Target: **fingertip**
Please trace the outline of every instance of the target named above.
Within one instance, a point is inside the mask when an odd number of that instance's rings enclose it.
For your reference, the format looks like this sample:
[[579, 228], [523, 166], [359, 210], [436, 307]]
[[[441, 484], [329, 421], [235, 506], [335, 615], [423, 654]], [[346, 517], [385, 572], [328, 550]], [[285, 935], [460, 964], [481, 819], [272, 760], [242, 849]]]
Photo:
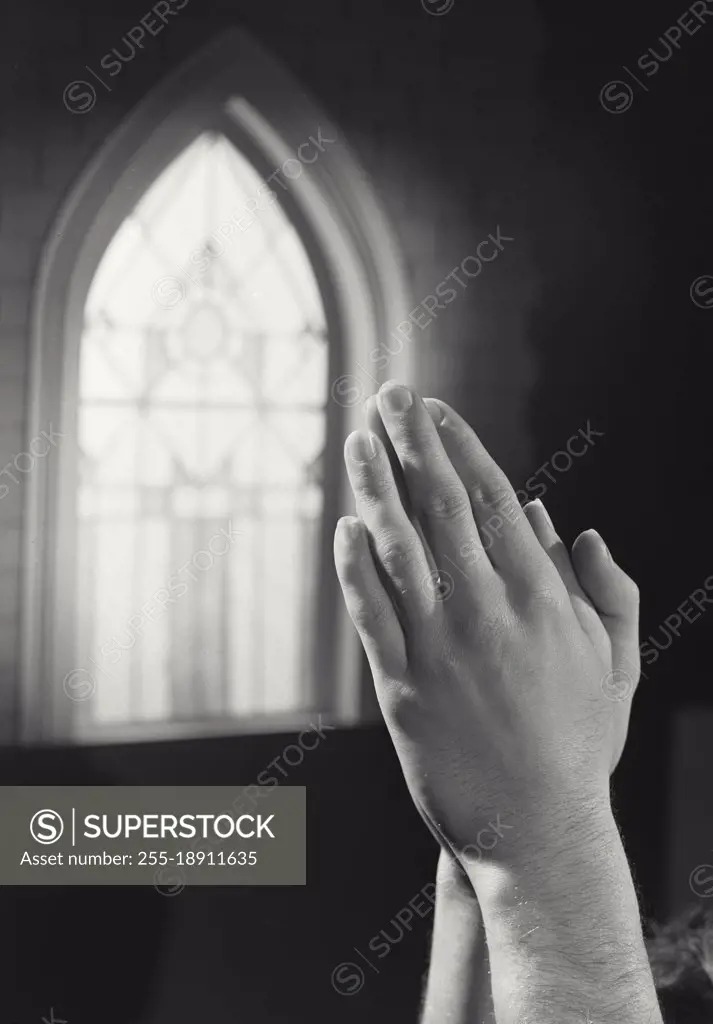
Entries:
[[345, 442], [344, 449], [346, 460], [359, 464], [363, 464], [372, 461], [380, 452], [383, 447], [375, 433], [369, 431], [356, 430], [349, 434]]
[[368, 550], [364, 524], [357, 516], [343, 516], [336, 522], [333, 543], [334, 564], [339, 577], [343, 584], [347, 581], [355, 582], [361, 575], [363, 571], [364, 556]]
[[633, 580], [614, 560], [606, 544], [600, 534], [595, 529], [589, 529], [578, 536], [573, 546], [573, 560], [576, 572], [583, 587], [589, 595], [598, 611], [608, 616], [623, 617], [630, 621], [636, 617], [638, 606], [638, 588]]
[[582, 532], [576, 539], [573, 545], [573, 553], [578, 551], [582, 554], [593, 555], [597, 556], [607, 562], [613, 563], [613, 559], [608, 547], [597, 530], [592, 527], [587, 530]]
[[369, 429], [373, 430], [376, 422], [380, 419], [375, 395], [370, 395], [365, 399], [363, 406], [363, 413], [364, 419]]
[[355, 515], [343, 515], [337, 521], [337, 528], [342, 529], [351, 530], [358, 527], [361, 522], [360, 518]]
[[364, 420], [367, 430], [377, 437], [378, 437], [390, 459], [393, 462], [395, 458], [392, 451], [392, 446], [379, 409], [376, 395], [371, 395], [364, 404]]
[[524, 506], [524, 510], [532, 524], [533, 520], [533, 515], [541, 518], [545, 525], [550, 530], [554, 531], [554, 524], [544, 504], [539, 498], [535, 498]]
[[611, 554], [608, 547], [599, 533], [596, 529], [590, 528], [587, 532], [595, 541], [598, 545], [603, 555], [605, 555], [611, 561]]
[[345, 546], [346, 545], [351, 546], [359, 541], [362, 535], [363, 524], [359, 517], [351, 515], [347, 515], [338, 519], [335, 528], [335, 545]]
[[387, 416], [401, 416], [409, 413], [413, 406], [416, 394], [412, 388], [395, 379], [390, 379], [381, 385], [376, 397], [377, 405], [381, 414], [386, 413]]
[[380, 385], [378, 391], [374, 397], [377, 399], [382, 398], [389, 391], [395, 388], [401, 388], [413, 395], [414, 393], [413, 388], [409, 385], [397, 378], [389, 378]]

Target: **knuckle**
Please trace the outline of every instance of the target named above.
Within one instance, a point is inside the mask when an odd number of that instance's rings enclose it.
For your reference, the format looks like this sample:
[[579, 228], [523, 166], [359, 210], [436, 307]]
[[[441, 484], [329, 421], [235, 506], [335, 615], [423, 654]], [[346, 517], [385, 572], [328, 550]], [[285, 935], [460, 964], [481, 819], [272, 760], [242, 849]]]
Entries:
[[353, 600], [350, 610], [352, 619], [358, 631], [366, 635], [371, 635], [379, 633], [387, 623], [389, 616], [389, 606], [382, 600], [360, 598]]
[[404, 537], [391, 533], [384, 533], [377, 541], [377, 550], [379, 559], [384, 569], [389, 576], [399, 577], [403, 575], [405, 567], [412, 561], [412, 547]]
[[396, 438], [395, 445], [400, 455], [417, 471], [426, 471], [438, 458], [438, 451], [429, 432], [424, 432], [417, 423], [402, 422], [399, 426]]
[[369, 464], [363, 464], [352, 470], [352, 486], [360, 501], [368, 507], [376, 506], [391, 494], [391, 489], [387, 476], [380, 467]]
[[467, 521], [471, 515], [471, 505], [467, 493], [463, 490], [451, 487], [430, 492], [424, 502], [426, 514], [434, 518], [439, 518], [457, 522]]
[[479, 480], [473, 483], [469, 489], [471, 499], [478, 504], [486, 506], [490, 509], [497, 511], [506, 510], [520, 506], [513, 490], [505, 478], [496, 477], [490, 480]]
[[548, 582], [542, 582], [529, 588], [527, 596], [527, 609], [534, 614], [561, 614], [566, 606], [565, 600], [568, 596], [564, 588]]
[[374, 600], [371, 604], [369, 615], [372, 628], [376, 631], [381, 632], [388, 624], [391, 618], [392, 610], [389, 604], [383, 600]]
[[439, 441], [432, 438], [429, 433], [416, 430], [404, 430], [399, 437], [395, 445], [402, 460], [407, 478], [424, 486], [426, 482], [442, 481], [450, 469], [452, 473], [452, 467], [449, 460], [445, 454]]
[[500, 513], [506, 518], [510, 518], [515, 514], [521, 511], [521, 506], [512, 489], [506, 481], [495, 483], [486, 490], [486, 503], [494, 510]]

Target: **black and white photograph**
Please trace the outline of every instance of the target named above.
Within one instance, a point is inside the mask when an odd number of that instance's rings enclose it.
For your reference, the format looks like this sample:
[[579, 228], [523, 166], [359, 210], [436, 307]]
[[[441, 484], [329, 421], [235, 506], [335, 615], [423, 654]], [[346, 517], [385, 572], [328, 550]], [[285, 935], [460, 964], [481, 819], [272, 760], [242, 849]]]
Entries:
[[0, 1018], [18, 1024], [713, 1024], [713, 487], [713, 0], [567, 4], [554, 0], [147, 0], [6, 2], [0, 23]]

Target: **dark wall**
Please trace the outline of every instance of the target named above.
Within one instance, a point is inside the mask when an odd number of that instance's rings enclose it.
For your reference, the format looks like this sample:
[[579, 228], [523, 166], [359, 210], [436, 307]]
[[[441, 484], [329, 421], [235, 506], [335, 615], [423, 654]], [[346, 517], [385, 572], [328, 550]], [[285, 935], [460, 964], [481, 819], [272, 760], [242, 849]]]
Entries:
[[[415, 1020], [432, 918], [419, 919], [401, 939], [391, 919], [434, 878], [436, 847], [407, 798], [396, 758], [383, 729], [325, 732], [322, 742], [292, 769], [281, 759], [285, 785], [306, 785], [308, 816], [308, 884], [304, 887], [187, 888], [170, 896], [149, 887], [6, 888], [0, 891], [5, 974], [3, 987], [7, 1019], [37, 1020], [52, 1007], [69, 1022], [184, 1021], [312, 1021]], [[235, 785], [236, 791], [253, 782], [295, 737], [268, 736], [84, 751], [0, 752], [0, 779], [18, 784]], [[364, 986], [354, 997], [339, 995], [332, 986], [331, 974], [342, 962], [361, 962], [354, 946], [373, 961], [380, 974], [365, 967]], [[384, 928], [392, 939], [392, 952], [380, 961], [367, 945]]]
[[[42, 244], [60, 200], [91, 153], [151, 87], [228, 24], [244, 26], [284, 60], [337, 121], [372, 176], [403, 246], [414, 295], [425, 296], [497, 225], [515, 241], [418, 340], [418, 380], [465, 411], [520, 486], [545, 464], [546, 502], [567, 540], [594, 524], [642, 589], [642, 636], [668, 642], [661, 625], [713, 570], [709, 522], [709, 359], [713, 311], [690, 300], [690, 283], [713, 270], [711, 238], [712, 17], [646, 79], [635, 63], [651, 46], [666, 54], [659, 38], [685, 11], [662, 0], [624, 10], [612, 0], [592, 6], [514, 0], [502, 6], [456, 1], [450, 13], [432, 17], [417, 0], [318, 0], [248, 4], [192, 0], [124, 69], [87, 115], [72, 115], [62, 104], [63, 89], [115, 46], [147, 10], [137, 2], [51, 4], [28, 0], [3, 14], [2, 59], [0, 457], [2, 465], [23, 447], [29, 299]], [[330, 986], [330, 971], [378, 932], [430, 877], [436, 853], [404, 794], [396, 762], [380, 729], [336, 734], [295, 771], [294, 783], [309, 786], [310, 884], [305, 890], [187, 890], [171, 900], [149, 890], [1, 891], [3, 937], [14, 957], [4, 997], [7, 1019], [31, 1020], [54, 1009], [72, 1024], [93, 1020], [415, 1020], [429, 921], [405, 938], [354, 998], [339, 997]], [[647, 911], [663, 915], [687, 888], [669, 877], [671, 724], [678, 708], [710, 702], [708, 638], [713, 617], [709, 612], [675, 626], [679, 633], [646, 670], [617, 787], [620, 816]], [[279, 736], [84, 752], [3, 752], [2, 782], [249, 783], [284, 745]], [[18, 675], [17, 637], [23, 496], [21, 485], [0, 502], [0, 705], [11, 714]], [[603, 436], [565, 471], [552, 469], [551, 457], [588, 421]], [[628, 78], [622, 64], [638, 74], [630, 108], [613, 114], [599, 100], [606, 82]], [[692, 773], [693, 807], [705, 806], [705, 774]], [[677, 837], [676, 872], [687, 861]], [[701, 860], [692, 846], [691, 869]]]
[[[711, 702], [709, 640], [713, 623], [710, 603], [697, 610], [688, 598], [713, 572], [713, 547], [705, 509], [710, 499], [711, 456], [710, 348], [713, 310], [696, 305], [690, 295], [691, 283], [712, 270], [710, 174], [713, 163], [710, 134], [700, 130], [713, 110], [713, 4], [693, 37], [683, 31], [678, 48], [647, 79], [636, 61], [652, 70], [650, 49], [662, 59], [669, 52], [660, 38], [679, 19], [692, 24], [682, 4], [656, 3], [622, 9], [608, 3], [583, 11], [557, 4], [542, 5], [548, 25], [539, 81], [548, 123], [538, 142], [548, 170], [532, 207], [536, 260], [543, 285], [528, 334], [539, 371], [529, 404], [529, 423], [543, 462], [576, 420], [587, 417], [606, 435], [544, 498], [571, 540], [579, 530], [595, 524], [642, 590], [641, 639], [649, 644], [627, 751], [616, 779], [620, 816], [646, 906], [659, 914], [681, 907], [689, 874], [702, 854], [690, 835], [674, 834], [672, 735], [678, 711]], [[605, 111], [598, 98], [601, 87], [616, 79], [629, 83], [631, 106], [618, 114]], [[708, 835], [713, 819], [702, 776], [689, 776], [687, 785], [700, 788], [697, 797], [689, 792], [687, 807], [697, 815], [706, 803]], [[678, 877], [687, 857], [690, 863], [685, 880]], [[634, 85], [623, 64], [644, 84]]]

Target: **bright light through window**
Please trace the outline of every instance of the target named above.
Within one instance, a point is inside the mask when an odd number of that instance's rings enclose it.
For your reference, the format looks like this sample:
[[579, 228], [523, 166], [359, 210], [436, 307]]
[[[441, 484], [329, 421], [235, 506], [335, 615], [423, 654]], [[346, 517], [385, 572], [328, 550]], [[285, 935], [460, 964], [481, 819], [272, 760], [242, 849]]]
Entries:
[[328, 378], [325, 316], [315, 276], [299, 236], [278, 203], [261, 188], [260, 207], [250, 218], [244, 211], [246, 200], [257, 197], [263, 179], [226, 138], [204, 133], [161, 174], [120, 227], [100, 263], [87, 298], [80, 362], [77, 651], [94, 661], [98, 691], [82, 710], [97, 724], [207, 719], [298, 710], [308, 705], [322, 503], [322, 470]]

